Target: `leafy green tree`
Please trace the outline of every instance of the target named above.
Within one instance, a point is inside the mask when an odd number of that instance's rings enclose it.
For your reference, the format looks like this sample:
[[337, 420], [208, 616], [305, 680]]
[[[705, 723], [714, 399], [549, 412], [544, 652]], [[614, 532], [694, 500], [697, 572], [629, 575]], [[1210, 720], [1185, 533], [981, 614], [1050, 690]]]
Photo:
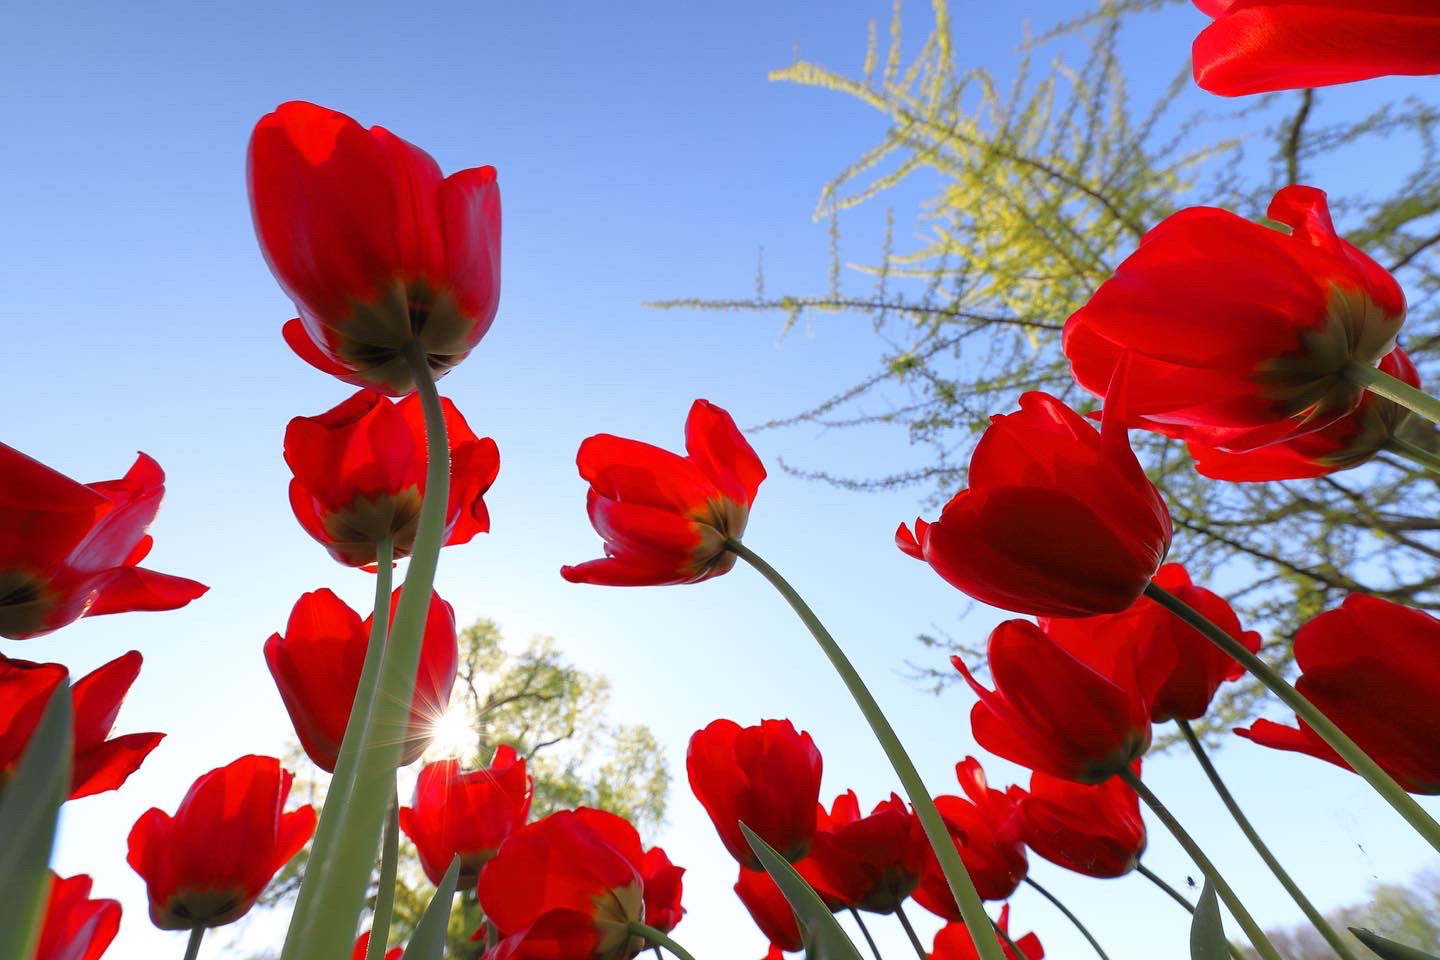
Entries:
[[[659, 827], [664, 816], [669, 776], [667, 761], [649, 727], [611, 723], [606, 716], [610, 687], [605, 677], [587, 673], [566, 660], [551, 637], [534, 638], [518, 654], [507, 650], [498, 624], [482, 619], [459, 632], [460, 664], [450, 711], [463, 710], [463, 740], [435, 743], [425, 760], [455, 755], [466, 770], [488, 765], [496, 747], [508, 743], [524, 755], [535, 782], [531, 819], [580, 805], [599, 807], [628, 818], [646, 837]], [[411, 845], [402, 838], [391, 942], [405, 942], [434, 892]], [[457, 896], [451, 918], [448, 957], [469, 958], [483, 954], [484, 944], [468, 940], [483, 919], [472, 890]], [[269, 887], [261, 900], [265, 905], [287, 909], [298, 889], [306, 855], [302, 852]], [[323, 783], [315, 775], [297, 782], [295, 793], [307, 792], [314, 803], [323, 800]], [[309, 762], [297, 744], [286, 761], [291, 769], [304, 769]]]
[[[1350, 927], [1368, 929], [1383, 937], [1434, 955], [1440, 955], [1440, 871], [1430, 870], [1419, 875], [1410, 886], [1379, 884], [1372, 886], [1365, 901], [1332, 911], [1325, 917], [1336, 930], [1344, 931]], [[1334, 952], [1308, 924], [1266, 932], [1282, 955], [1293, 960], [1333, 960]], [[1248, 945], [1238, 948], [1246, 960], [1255, 960], [1259, 956]], [[1352, 941], [1357, 956], [1369, 955], [1369, 951]]]
[[[898, 0], [884, 51], [873, 21], [863, 69], [854, 77], [806, 60], [772, 72], [772, 79], [844, 94], [870, 110], [880, 141], [823, 187], [815, 218], [830, 222], [832, 265], [828, 290], [811, 295], [769, 295], [762, 269], [754, 296], [727, 300], [667, 300], [654, 307], [780, 312], [786, 330], [836, 314], [862, 318], [874, 329], [879, 355], [873, 373], [802, 410], [760, 426], [900, 430], [925, 454], [912, 468], [859, 476], [785, 464], [790, 472], [857, 491], [919, 486], [936, 507], [964, 485], [970, 449], [992, 413], [1013, 409], [1022, 391], [1044, 389], [1087, 411], [1097, 404], [1073, 383], [1058, 340], [1064, 323], [1158, 220], [1184, 206], [1209, 204], [1258, 218], [1276, 189], [1290, 182], [1315, 182], [1327, 190], [1341, 230], [1401, 278], [1411, 304], [1403, 344], [1432, 384], [1440, 340], [1440, 164], [1437, 159], [1440, 110], [1419, 99], [1375, 103], [1367, 116], [1329, 107], [1329, 92], [1299, 91], [1230, 101], [1194, 93], [1187, 63], [1152, 101], [1138, 105], [1131, 96], [1120, 51], [1126, 26], [1155, 10], [1187, 0], [1119, 0], [1022, 44], [1013, 82], [1004, 87], [986, 67], [958, 65], [947, 3], [933, 0], [934, 27], [912, 59], [905, 59]], [[1358, 589], [1430, 610], [1440, 609], [1440, 492], [1432, 477], [1386, 453], [1361, 470], [1310, 481], [1257, 484], [1217, 483], [1196, 475], [1182, 443], [1136, 431], [1137, 451], [1171, 502], [1178, 534], [1171, 557], [1223, 590], [1251, 623], [1269, 629], [1267, 655], [1284, 663], [1297, 625]], [[896, 210], [886, 208], [884, 235], [864, 272], [874, 287], [860, 294], [843, 289], [838, 225], [850, 210], [880, 201], [902, 182], [933, 190], [915, 212], [901, 216], [919, 239], [906, 248], [896, 246]], [[1210, 718], [1217, 730], [1253, 713], [1264, 690], [1252, 683], [1232, 685]], [[1396, 173], [1348, 183], [1331, 176], [1337, 157], [1383, 158]], [[919, 640], [979, 660], [982, 643], [936, 631]], [[957, 677], [927, 656], [916, 677], [938, 689]], [[1419, 425], [1412, 441], [1434, 452], [1437, 433]]]

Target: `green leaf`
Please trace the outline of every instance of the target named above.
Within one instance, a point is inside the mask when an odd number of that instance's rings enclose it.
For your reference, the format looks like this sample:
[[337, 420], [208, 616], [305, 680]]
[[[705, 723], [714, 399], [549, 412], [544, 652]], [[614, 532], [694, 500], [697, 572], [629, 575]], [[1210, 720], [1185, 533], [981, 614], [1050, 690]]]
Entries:
[[447, 929], [460, 869], [460, 859], [457, 854], [453, 859], [430, 902], [417, 925], [402, 956], [402, 960], [441, 960], [447, 943]]
[[1190, 960], [1226, 960], [1229, 955], [1229, 947], [1224, 932], [1220, 909], [1212, 883], [1207, 878], [1195, 908], [1190, 933]]
[[7, 839], [0, 847], [0, 932], [0, 960], [27, 960], [38, 941], [49, 891], [48, 863], [54, 839], [60, 806], [68, 798], [71, 776], [72, 750], [72, 711], [69, 685], [67, 680], [56, 688], [11, 778], [0, 793], [0, 823]]
[[807, 960], [861, 960], [860, 954], [818, 895], [789, 863], [742, 822], [739, 827], [766, 871], [775, 882], [796, 914], [805, 946]]
[[1440, 960], [1433, 955], [1415, 948], [1394, 942], [1365, 929], [1349, 927], [1349, 931], [1367, 947], [1384, 960]]

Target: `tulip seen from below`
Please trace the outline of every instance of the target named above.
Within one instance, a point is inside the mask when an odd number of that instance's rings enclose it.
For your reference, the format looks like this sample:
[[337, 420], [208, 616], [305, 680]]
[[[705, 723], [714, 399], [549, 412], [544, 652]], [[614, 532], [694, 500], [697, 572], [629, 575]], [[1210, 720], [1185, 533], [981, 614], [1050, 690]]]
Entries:
[[[979, 957], [969, 931], [963, 923], [951, 922], [937, 932], [929, 960], [975, 960]], [[1000, 940], [1006, 960], [1043, 960], [1045, 953], [1039, 939], [1033, 932], [1018, 938], [1012, 938], [1020, 951], [1019, 955], [997, 935], [992, 933], [996, 940]], [[1008, 934], [1009, 926], [1009, 904], [1002, 908], [997, 925]]]
[[[1010, 788], [1014, 815], [1009, 827], [1013, 835], [1041, 857], [1069, 870], [1095, 878], [1112, 878], [1126, 875], [1137, 866], [1148, 841], [1137, 794], [1118, 777], [1097, 785], [1083, 785], [1038, 772], [1032, 774], [1029, 789]], [[1138, 760], [1133, 768], [1138, 776], [1140, 764]]]
[[793, 910], [775, 882], [765, 871], [742, 867], [733, 889], [760, 931], [771, 943], [770, 951], [772, 956], [777, 953], [798, 951], [804, 948], [799, 925]]
[[[1008, 900], [1029, 871], [1025, 846], [1006, 830], [1013, 815], [1013, 801], [1006, 792], [991, 788], [978, 761], [971, 756], [956, 765], [956, 776], [965, 796], [937, 795], [935, 803], [949, 830], [961, 857], [982, 900]], [[923, 907], [950, 922], [962, 919], [933, 851], [927, 851], [925, 868], [913, 899]]]
[[931, 853], [923, 829], [905, 802], [896, 794], [876, 805], [869, 815], [863, 815], [854, 791], [848, 791], [835, 799], [830, 810], [818, 807], [815, 841], [805, 863], [812, 865], [811, 875], [802, 874], [829, 905], [832, 900], [846, 907], [881, 914], [892, 913], [915, 890]]
[[90, 899], [92, 880], [87, 874], [64, 878], [50, 872], [50, 892], [46, 901], [45, 914], [37, 948], [31, 960], [98, 960], [106, 951], [118, 933], [122, 912], [120, 903], [110, 899]]
[[399, 826], [415, 846], [423, 869], [432, 882], [438, 884], [455, 856], [461, 857], [460, 886], [473, 886], [481, 870], [511, 833], [523, 826], [529, 814], [533, 792], [533, 780], [527, 772], [526, 761], [509, 744], [498, 746], [488, 768], [462, 773], [457, 760], [449, 759], [426, 765], [417, 779], [411, 806], [399, 809]]

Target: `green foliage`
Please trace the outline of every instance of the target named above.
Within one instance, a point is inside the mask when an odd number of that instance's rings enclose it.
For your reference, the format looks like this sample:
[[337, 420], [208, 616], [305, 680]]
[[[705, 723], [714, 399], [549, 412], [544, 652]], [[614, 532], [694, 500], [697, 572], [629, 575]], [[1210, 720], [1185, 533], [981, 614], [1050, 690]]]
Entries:
[[[1073, 384], [1058, 341], [1063, 324], [1157, 221], [1182, 206], [1213, 204], [1259, 219], [1277, 187], [1314, 177], [1321, 162], [1355, 150], [1408, 164], [1395, 183], [1323, 181], [1342, 231], [1399, 276], [1411, 302], [1403, 343], [1432, 384], [1440, 340], [1440, 164], [1437, 156], [1440, 110], [1416, 99], [1379, 104], [1362, 117], [1329, 111], [1325, 92], [1304, 91], [1230, 101], [1193, 93], [1188, 64], [1178, 64], [1173, 81], [1146, 104], [1132, 100], [1120, 54], [1125, 25], [1168, 0], [1111, 1], [1022, 45], [1012, 82], [1003, 87], [985, 66], [958, 66], [946, 2], [933, 0], [934, 29], [907, 61], [897, 0], [884, 50], [873, 22], [863, 70], [853, 77], [805, 60], [771, 73], [773, 79], [843, 94], [871, 110], [881, 140], [824, 186], [815, 216], [829, 221], [833, 264], [826, 293], [767, 297], [761, 276], [754, 297], [714, 301], [670, 300], [652, 306], [778, 312], [786, 329], [837, 311], [866, 318], [876, 331], [879, 354], [874, 373], [793, 415], [773, 419], [760, 429], [799, 425], [902, 430], [923, 454], [912, 466], [864, 477], [784, 465], [792, 473], [859, 491], [919, 486], [937, 506], [963, 485], [970, 449], [992, 413], [1014, 409], [1019, 392], [1041, 388], [1088, 410], [1096, 404]], [[1431, 477], [1385, 454], [1358, 471], [1310, 481], [1227, 485], [1197, 476], [1182, 444], [1136, 431], [1136, 450], [1168, 495], [1178, 530], [1172, 558], [1187, 564], [1199, 581], [1219, 582], [1251, 623], [1269, 629], [1268, 657], [1285, 664], [1293, 631], [1305, 619], [1358, 589], [1431, 610], [1439, 609], [1440, 493]], [[891, 208], [875, 262], [856, 269], [874, 278], [874, 290], [860, 296], [840, 289], [837, 223], [847, 212], [891, 194], [902, 182], [931, 193], [910, 216], [917, 239], [912, 248], [895, 250]], [[1225, 690], [1207, 729], [1222, 729], [1253, 713], [1263, 692], [1252, 682]], [[956, 639], [937, 631], [920, 641], [978, 660], [983, 638]], [[957, 679], [941, 657], [926, 656], [916, 678], [937, 688]], [[1416, 424], [1412, 441], [1432, 450], [1440, 446], [1434, 431]]]
[[[1421, 874], [1409, 885], [1379, 884], [1372, 887], [1366, 901], [1329, 912], [1325, 917], [1336, 929], [1363, 928], [1397, 944], [1429, 954], [1440, 955], [1440, 871], [1431, 870]], [[1267, 931], [1267, 935], [1284, 956], [1292, 960], [1333, 960], [1334, 953], [1318, 934], [1307, 924], [1288, 929]], [[1247, 947], [1239, 950], [1246, 960], [1254, 960], [1255, 954]], [[1365, 950], [1357, 946], [1356, 955], [1369, 955]]]

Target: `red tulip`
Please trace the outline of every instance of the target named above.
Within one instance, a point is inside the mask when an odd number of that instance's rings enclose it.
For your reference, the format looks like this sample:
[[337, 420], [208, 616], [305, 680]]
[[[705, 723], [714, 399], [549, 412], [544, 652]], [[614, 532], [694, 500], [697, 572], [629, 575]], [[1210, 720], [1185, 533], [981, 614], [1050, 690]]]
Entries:
[[1011, 619], [997, 626], [988, 640], [988, 659], [995, 691], [982, 688], [957, 656], [952, 661], [979, 698], [970, 715], [975, 740], [992, 753], [1022, 765], [1082, 784], [1099, 784], [1140, 757], [1151, 741], [1150, 703], [1174, 666], [1174, 652], [1159, 648], [1142, 659], [1131, 644], [1112, 666], [1113, 672], [1103, 673], [1067, 651], [1031, 622]]
[[208, 588], [194, 581], [155, 572], [138, 566], [149, 552], [153, 541], [145, 532], [157, 514], [164, 491], [164, 473], [155, 461], [142, 453], [123, 479], [81, 484], [0, 443], [0, 637], [21, 640], [45, 634], [83, 617], [132, 611], [177, 609], [203, 594]]
[[[1341, 607], [1313, 618], [1297, 631], [1293, 649], [1301, 674], [1295, 686], [1408, 792], [1420, 794], [1440, 794], [1440, 715], [1434, 707], [1440, 700], [1440, 620], [1413, 608], [1357, 593], [1346, 598]], [[1234, 732], [1265, 746], [1309, 754], [1344, 767], [1349, 766], [1301, 719], [1298, 729], [1259, 719], [1249, 728]]]
[[[989, 787], [979, 762], [970, 756], [956, 765], [956, 776], [967, 798], [944, 795], [935, 797], [935, 803], [980, 896], [986, 900], [1005, 900], [1013, 894], [1029, 871], [1025, 846], [1005, 830], [1013, 812], [1013, 802], [1006, 793]], [[961, 920], [958, 907], [935, 855], [927, 846], [925, 864], [920, 883], [914, 893], [915, 901], [929, 911], [950, 921]]]
[[[71, 690], [74, 746], [70, 800], [118, 789], [163, 739], [164, 733], [138, 733], [109, 738], [124, 698], [141, 669], [142, 655], [133, 650], [104, 665], [74, 683]], [[0, 786], [5, 782], [20, 759], [54, 691], [69, 675], [61, 664], [42, 664], [0, 656]]]
[[[1375, 393], [1366, 392], [1355, 410], [1318, 431], [1246, 452], [1233, 453], [1195, 441], [1187, 442], [1187, 448], [1200, 474], [1215, 479], [1242, 482], [1300, 479], [1322, 476], [1361, 465], [1388, 446], [1412, 417], [1408, 409]], [[1418, 388], [1420, 384], [1417, 370], [1404, 351], [1398, 347], [1380, 360], [1380, 370]]]
[[[1115, 878], [1134, 870], [1146, 846], [1147, 836], [1137, 794], [1121, 779], [1113, 777], [1100, 785], [1085, 786], [1037, 772], [1032, 774], [1029, 791], [1011, 787], [1015, 813], [1010, 828], [1030, 849], [1051, 862], [1078, 873], [1097, 878]], [[1139, 761], [1132, 768], [1139, 775]]]
[[1285, 187], [1273, 197], [1267, 216], [1290, 228], [1289, 233], [1263, 226], [1221, 209], [1198, 207], [1178, 211], [1147, 233], [1138, 248], [1067, 322], [1063, 335], [1063, 348], [1079, 384], [1097, 394], [1105, 393], [1123, 357], [1130, 356], [1122, 398], [1128, 423], [1231, 451], [1247, 451], [1322, 429], [1356, 409], [1364, 391], [1341, 375], [1349, 360], [1374, 366], [1392, 349], [1405, 314], [1405, 299], [1398, 284], [1383, 268], [1335, 233], [1323, 191], [1299, 185]]
[[605, 542], [605, 558], [560, 569], [567, 581], [621, 586], [693, 583], [729, 572], [736, 556], [724, 546], [728, 539], [740, 540], [765, 469], [726, 411], [704, 400], [696, 400], [689, 412], [685, 430], [687, 455], [683, 457], [643, 442], [602, 434], [587, 438], [578, 450], [577, 463], [581, 477], [592, 485], [586, 502], [591, 523]]
[[[264, 645], [265, 658], [304, 750], [314, 763], [326, 772], [333, 772], [357, 690], [374, 617], [364, 620], [327, 588], [302, 595], [292, 610], [284, 636], [273, 633]], [[437, 595], [432, 593], [411, 708], [411, 718], [401, 762], [403, 766], [415, 762], [431, 743], [435, 723], [447, 709], [458, 666], [458, 650], [453, 609]], [[401, 589], [394, 590], [391, 600], [391, 618], [399, 602]]]
[[249, 144], [247, 177], [255, 231], [268, 266], [301, 315], [284, 326], [285, 340], [302, 359], [344, 381], [400, 397], [416, 386], [403, 352], [413, 344], [423, 351], [436, 380], [465, 358], [487, 332], [497, 311], [500, 283], [500, 197], [493, 166], [465, 169], [445, 178], [430, 155], [379, 126], [365, 130], [348, 116], [305, 102], [287, 102], [258, 121]]
[[[410, 555], [425, 487], [426, 438], [420, 401], [415, 395], [394, 403], [375, 391], [362, 390], [336, 407], [316, 417], [292, 418], [285, 434], [285, 459], [295, 476], [290, 485], [290, 501], [298, 522], [340, 562], [350, 567], [376, 563], [376, 543], [387, 536], [393, 540], [395, 559]], [[453, 403], [442, 399], [451, 457], [451, 478], [444, 545], [460, 545], [489, 530], [489, 516], [483, 497], [498, 475], [500, 454], [492, 438], [477, 438]]]
[[817, 812], [817, 829], [810, 855], [804, 862], [813, 866], [813, 887], [837, 906], [884, 914], [891, 913], [916, 889], [930, 846], [917, 818], [897, 794], [877, 805], [869, 816], [862, 816], [855, 791], [848, 791], [836, 798], [829, 812], [822, 805]]
[[1165, 503], [1136, 460], [1122, 426], [1108, 421], [1098, 434], [1084, 419], [1051, 395], [1035, 392], [1022, 394], [1019, 413], [995, 416], [976, 447], [969, 466], [969, 487], [950, 500], [935, 523], [917, 519], [914, 534], [902, 524], [895, 538], [900, 550], [930, 564], [946, 581], [979, 601], [1004, 609], [1050, 616], [1085, 616], [1125, 609], [1139, 597], [1168, 550], [1173, 527]]
[[[358, 938], [352, 952], [352, 960], [364, 960], [367, 952], [371, 934], [368, 930]], [[396, 947], [387, 951], [383, 956], [383, 960], [401, 960], [404, 950], [400, 947]]]
[[122, 913], [120, 902], [108, 899], [90, 899], [92, 880], [86, 874], [63, 879], [51, 871], [46, 910], [37, 949], [30, 960], [99, 960], [117, 935]]
[[504, 939], [485, 956], [491, 960], [522, 958], [529, 960], [629, 960], [646, 946], [646, 941], [629, 933], [629, 923], [644, 920], [643, 878], [635, 865], [644, 859], [638, 834], [624, 819], [602, 811], [585, 808], [558, 812], [516, 830], [479, 874], [479, 899], [486, 916]]
[[458, 761], [452, 759], [426, 765], [417, 779], [411, 806], [399, 809], [399, 826], [415, 845], [421, 864], [432, 883], [439, 883], [455, 855], [461, 856], [461, 887], [475, 883], [480, 871], [511, 833], [523, 826], [529, 814], [534, 784], [526, 769], [526, 761], [509, 745], [498, 746], [488, 768], [462, 774]]
[[687, 754], [687, 771], [691, 789], [708, 814], [728, 852], [743, 866], [758, 870], [760, 865], [739, 827], [742, 822], [790, 862], [806, 856], [814, 838], [823, 759], [808, 732], [798, 732], [788, 720], [763, 720], [758, 726], [742, 727], [730, 720], [717, 719], [691, 737]]
[[[929, 960], [980, 960], [967, 926], [961, 922], [951, 922], [937, 932]], [[1043, 960], [1045, 953], [1038, 938], [1033, 932], [1014, 939], [1023, 956], [1018, 955], [996, 935], [995, 939], [999, 942], [1007, 960]], [[1002, 908], [998, 925], [1008, 933], [1009, 904]]]
[[794, 912], [774, 881], [765, 871], [748, 869], [742, 866], [734, 890], [761, 932], [770, 942], [770, 957], [781, 951], [797, 951], [804, 948], [799, 925]]
[[316, 823], [315, 810], [308, 805], [283, 813], [293, 777], [275, 758], [249, 755], [198, 777], [172, 817], [153, 807], [136, 821], [128, 840], [128, 862], [146, 882], [152, 922], [162, 929], [191, 929], [196, 926], [215, 927], [230, 923], [247, 913], [270, 880], [309, 840]]
[[[1237, 679], [1245, 672], [1243, 667], [1204, 636], [1146, 596], [1128, 609], [1119, 613], [1081, 619], [1042, 619], [1040, 625], [1047, 636], [1081, 661], [1108, 677], [1124, 669], [1121, 660], [1163, 658], [1173, 665], [1151, 700], [1151, 719], [1157, 723], [1172, 719], [1196, 720], [1205, 715], [1221, 683]], [[1261, 647], [1261, 637], [1257, 632], [1244, 630], [1229, 603], [1209, 590], [1194, 585], [1181, 564], [1164, 564], [1156, 574], [1154, 582], [1196, 609], [1254, 653]]]
[[1215, 20], [1193, 42], [1194, 81], [1203, 89], [1226, 97], [1345, 83], [1389, 75], [1440, 75], [1440, 11], [1431, 0], [1366, 0], [1362, 2], [1338, 2], [1334, 0], [1195, 0], [1196, 7]]
[[646, 924], [664, 933], [671, 932], [687, 911], [682, 903], [683, 891], [682, 879], [685, 869], [674, 865], [661, 847], [653, 847], [646, 851], [640, 869], [644, 886], [645, 920]]

